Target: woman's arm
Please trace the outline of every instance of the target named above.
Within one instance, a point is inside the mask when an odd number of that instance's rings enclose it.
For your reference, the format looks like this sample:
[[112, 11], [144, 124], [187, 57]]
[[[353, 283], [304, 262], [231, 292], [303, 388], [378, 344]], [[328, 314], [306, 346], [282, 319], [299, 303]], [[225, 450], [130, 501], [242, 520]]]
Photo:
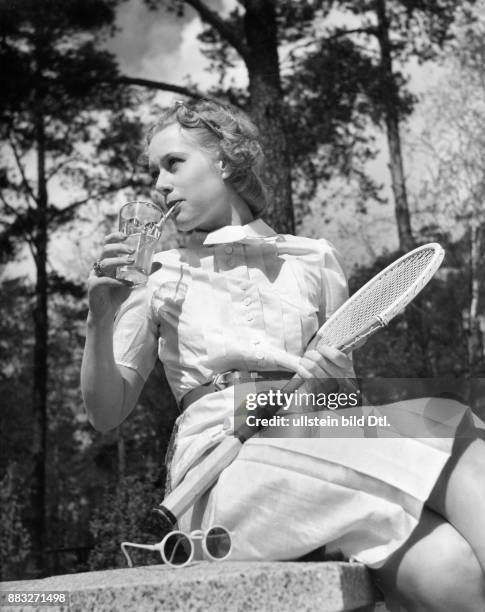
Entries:
[[[319, 270], [321, 289], [320, 312], [319, 317], [322, 324], [348, 299], [348, 289], [346, 276], [341, 258], [335, 248], [327, 240], [318, 240], [321, 248], [321, 259]], [[353, 364], [351, 356], [345, 354], [333, 347], [327, 346], [317, 341], [312, 341], [299, 361], [297, 373], [303, 378], [354, 378]]]
[[118, 426], [128, 415], [134, 407], [145, 381], [134, 368], [125, 367], [116, 364], [113, 349], [114, 317], [121, 306], [129, 297], [133, 287], [126, 282], [113, 278], [117, 267], [132, 262], [132, 248], [125, 244], [126, 236], [117, 232], [106, 236], [99, 263], [102, 273], [100, 277], [92, 272], [88, 280], [88, 294], [89, 312], [87, 322], [86, 340], [81, 369], [81, 386], [84, 402], [90, 423], [98, 430], [105, 432]]
[[86, 341], [81, 370], [81, 385], [84, 402], [90, 423], [99, 431], [105, 432], [114, 428], [124, 421], [134, 407], [144, 385], [144, 379], [133, 369], [122, 366], [115, 363], [113, 352], [113, 318], [104, 321], [95, 318], [90, 311], [88, 315]]

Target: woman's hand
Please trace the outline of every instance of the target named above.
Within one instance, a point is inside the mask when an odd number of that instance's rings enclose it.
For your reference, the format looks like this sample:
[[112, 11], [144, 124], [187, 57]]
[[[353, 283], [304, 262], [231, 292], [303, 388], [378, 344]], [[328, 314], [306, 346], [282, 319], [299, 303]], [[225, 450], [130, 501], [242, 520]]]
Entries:
[[98, 262], [99, 274], [92, 270], [88, 280], [88, 300], [90, 315], [96, 319], [101, 319], [105, 317], [112, 319], [120, 306], [127, 298], [133, 285], [130, 281], [119, 280], [115, 279], [116, 269], [120, 266], [134, 263], [134, 249], [124, 243], [127, 236], [119, 231], [106, 236], [102, 252]]
[[297, 374], [304, 379], [317, 378], [346, 378], [354, 376], [353, 369], [353, 364], [351, 358], [336, 348], [318, 342], [313, 346], [311, 345], [300, 359], [298, 363]]

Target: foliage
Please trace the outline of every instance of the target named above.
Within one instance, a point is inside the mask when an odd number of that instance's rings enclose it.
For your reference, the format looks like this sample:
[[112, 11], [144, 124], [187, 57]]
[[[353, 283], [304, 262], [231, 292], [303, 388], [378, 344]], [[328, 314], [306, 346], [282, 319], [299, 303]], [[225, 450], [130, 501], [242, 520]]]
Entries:
[[[128, 476], [121, 481], [114, 492], [107, 489], [101, 501], [100, 506], [95, 509], [90, 525], [90, 529], [95, 545], [89, 557], [89, 566], [91, 570], [106, 569], [121, 567], [126, 567], [126, 562], [120, 548], [121, 541], [128, 541], [142, 543], [154, 543], [160, 541], [164, 535], [160, 523], [152, 509], [160, 502], [160, 493], [153, 483], [153, 471], [148, 468], [142, 478], [138, 476]], [[160, 555], [147, 551], [140, 551], [130, 548], [130, 557], [133, 550], [132, 558], [136, 565], [160, 563]]]
[[[452, 27], [456, 17], [457, 10], [463, 7], [467, 10], [475, 4], [474, 0], [434, 0], [430, 1], [416, 0], [385, 0], [385, 5], [392, 30], [392, 44], [396, 59], [405, 61], [414, 56], [421, 62], [437, 58], [443, 45], [454, 37]], [[375, 0], [339, 0], [339, 5], [343, 8], [357, 16], [363, 18], [365, 26], [372, 21], [372, 15], [375, 11], [376, 5]]]
[[451, 252], [454, 256], [451, 265], [456, 270], [455, 279], [461, 277], [463, 296], [460, 315], [468, 341], [468, 360], [470, 369], [480, 376], [485, 370], [484, 355], [485, 321], [485, 288], [482, 281], [485, 275], [485, 173], [482, 161], [485, 153], [485, 49], [483, 42], [485, 23], [483, 16], [484, 2], [476, 5], [476, 14], [462, 13], [455, 27], [455, 38], [446, 48], [443, 64], [445, 73], [430, 90], [420, 109], [424, 120], [422, 129], [411, 144], [415, 157], [426, 162], [419, 170], [419, 178], [414, 181], [415, 207], [415, 222], [427, 235], [436, 236], [448, 233], [460, 247]]
[[[1, 260], [15, 256], [23, 240], [31, 252], [36, 269], [35, 298], [32, 306], [33, 324], [33, 373], [30, 384], [32, 396], [29, 429], [32, 440], [30, 451], [30, 503], [27, 507], [37, 573], [44, 571], [39, 562], [47, 536], [48, 497], [46, 491], [50, 458], [46, 441], [54, 426], [48, 422], [53, 413], [48, 404], [54, 378], [49, 376], [50, 361], [49, 324], [49, 288], [69, 285], [58, 270], [49, 278], [47, 267], [49, 242], [60, 228], [73, 221], [78, 208], [90, 197], [109, 194], [122, 186], [118, 180], [122, 163], [129, 164], [121, 178], [131, 184], [136, 173], [129, 155], [111, 155], [112, 172], [95, 159], [96, 153], [110, 129], [111, 118], [119, 119], [126, 116], [132, 102], [131, 91], [114, 83], [117, 72], [116, 60], [98, 45], [113, 29], [115, 0], [89, 0], [88, 4], [75, 0], [51, 0], [41, 3], [30, 0], [20, 0], [12, 5], [4, 3], [0, 6], [1, 26], [0, 67], [9, 77], [0, 94], [0, 116], [3, 128], [0, 132], [0, 156], [4, 166], [0, 188]], [[132, 135], [140, 125], [135, 120]]]
[[[383, 126], [391, 106], [398, 117], [404, 119], [412, 112], [416, 99], [408, 90], [406, 77], [396, 64], [415, 58], [422, 62], [435, 57], [441, 46], [453, 35], [451, 27], [455, 18], [457, 3], [445, 0], [427, 3], [404, 0], [388, 0], [382, 3], [387, 13], [392, 59], [395, 63], [391, 74], [384, 69], [377, 41], [381, 35], [377, 24], [376, 3], [365, 0], [357, 2], [342, 0], [335, 2], [300, 0], [294, 3], [281, 0], [275, 4], [280, 54], [286, 58], [282, 61], [281, 75], [285, 97], [285, 130], [291, 142], [290, 148], [294, 201], [298, 221], [309, 212], [308, 204], [322, 183], [339, 174], [359, 184], [359, 209], [365, 212], [368, 202], [382, 202], [379, 192], [381, 186], [368, 175], [367, 164], [377, 153], [372, 126]], [[231, 101], [247, 107], [250, 101], [246, 93], [230, 81], [231, 71], [241, 60], [240, 52], [219, 28], [210, 23], [200, 35], [203, 53], [210, 59], [211, 71], [219, 73], [219, 84], [210, 94], [227, 97]], [[239, 5], [222, 20], [242, 44], [248, 43], [250, 35], [245, 30], [246, 12]], [[335, 14], [351, 15], [356, 25], [351, 27], [336, 25]]]
[[32, 289], [24, 279], [13, 279], [2, 282], [0, 286], [0, 347], [0, 430], [2, 434], [2, 444], [0, 444], [0, 474], [5, 475], [10, 461], [20, 467], [25, 464], [31, 439], [30, 423], [31, 417], [31, 406], [30, 383], [32, 376], [32, 368], [30, 362], [30, 353], [32, 349], [32, 321], [30, 317], [33, 295]]
[[[14, 257], [23, 239], [27, 240], [35, 256], [39, 256], [39, 228], [42, 217], [41, 207], [48, 205], [46, 222], [51, 233], [72, 220], [78, 208], [90, 197], [106, 196], [127, 185], [137, 185], [137, 143], [141, 143], [142, 127], [140, 121], [127, 112], [134, 103], [131, 90], [116, 84], [118, 69], [115, 59], [107, 52], [99, 49], [99, 42], [112, 31], [116, 0], [89, 0], [88, 4], [75, 0], [51, 0], [41, 3], [30, 0], [20, 0], [14, 3], [2, 3], [0, 8], [2, 45], [0, 51], [0, 69], [5, 78], [5, 85], [0, 93], [0, 116], [3, 126], [0, 135], [0, 154], [3, 164], [0, 186], [0, 219], [5, 227], [0, 233], [0, 256]], [[48, 193], [44, 196], [41, 189], [45, 180]], [[67, 203], [62, 189], [71, 191]]]
[[[291, 143], [290, 153], [297, 213], [303, 202], [314, 196], [318, 184], [337, 173], [358, 175], [364, 194], [362, 200], [375, 198], [379, 200], [377, 187], [364, 171], [364, 163], [375, 154], [372, 139], [368, 131], [369, 121], [374, 121], [376, 95], [372, 92], [380, 81], [380, 75], [373, 64], [351, 40], [317, 34], [318, 23], [327, 18], [332, 2], [310, 2], [303, 0], [298, 2], [281, 1], [275, 4], [279, 43], [288, 59], [283, 63], [281, 74], [285, 107], [285, 131]], [[208, 26], [200, 36], [203, 53], [211, 60], [211, 70], [219, 73], [219, 85], [211, 90], [211, 95], [223, 97], [249, 110], [250, 102], [247, 92], [229, 82], [230, 70], [241, 60], [236, 51], [215, 28]], [[244, 40], [244, 15], [238, 6], [225, 18], [225, 22]]]
[[[483, 43], [485, 23], [483, 19], [471, 25], [466, 19], [461, 25], [454, 41], [447, 50], [443, 64], [445, 74], [430, 90], [420, 109], [424, 117], [424, 126], [414, 146], [419, 154], [427, 154], [427, 169], [419, 195], [425, 202], [422, 213], [418, 210], [422, 221], [434, 218], [442, 228], [452, 229], [456, 222], [474, 219], [484, 221], [483, 204], [485, 196], [485, 171], [481, 162], [485, 148], [485, 47]], [[435, 206], [430, 210], [433, 201]]]
[[10, 462], [4, 475], [0, 480], [0, 522], [2, 527], [0, 531], [0, 579], [5, 580], [14, 579], [18, 573], [22, 563], [28, 556], [30, 545], [29, 534], [22, 521], [22, 512], [26, 501], [21, 491], [25, 491], [23, 482], [19, 479], [17, 466], [14, 462]]
[[366, 163], [375, 157], [376, 152], [370, 130], [375, 112], [374, 91], [380, 81], [379, 71], [351, 40], [343, 39], [330, 42], [324, 40], [317, 42], [314, 49], [295, 65], [296, 74], [289, 74], [284, 81], [288, 107], [287, 130], [293, 135], [291, 152], [294, 182], [298, 202], [310, 201], [323, 181], [327, 181], [335, 175], [354, 176], [358, 178], [362, 205], [369, 199], [379, 200], [378, 187], [368, 174], [365, 167]]
[[[460, 240], [455, 242], [443, 235], [440, 240], [447, 254], [441, 269], [422, 292], [407, 308], [404, 312], [393, 320], [390, 325], [377, 333], [355, 354], [357, 376], [395, 378], [469, 377], [472, 373], [467, 354], [467, 332], [465, 328], [462, 313], [470, 302], [470, 293], [463, 288], [470, 287], [467, 257], [466, 241]], [[352, 293], [403, 253], [395, 252], [382, 255], [370, 266], [356, 268], [350, 279], [349, 286]]]
[[[50, 280], [51, 296], [50, 302], [49, 361], [51, 374], [49, 388], [47, 450], [46, 455], [48, 502], [46, 507], [47, 519], [46, 543], [49, 553], [45, 561], [47, 571], [57, 573], [86, 570], [86, 566], [79, 564], [80, 555], [91, 543], [88, 526], [94, 510], [101, 507], [105, 491], [115, 489], [119, 472], [119, 433], [123, 438], [124, 459], [127, 482], [137, 483], [136, 475], [148, 472], [146, 485], [139, 490], [135, 484], [130, 510], [133, 522], [141, 521], [138, 502], [156, 496], [159, 503], [163, 490], [164, 475], [162, 467], [163, 455], [176, 414], [174, 402], [162, 380], [161, 367], [150, 377], [138, 405], [118, 433], [103, 435], [96, 433], [86, 421], [79, 386], [79, 372], [83, 345], [86, 307], [84, 289], [53, 276]], [[29, 312], [33, 292], [27, 283], [13, 280], [2, 283], [1, 292], [4, 298], [0, 304], [0, 365], [1, 417], [2, 443], [0, 447], [0, 478], [4, 478], [2, 491], [9, 499], [1, 506], [5, 513], [4, 521], [5, 555], [14, 554], [11, 562], [4, 561], [4, 570], [10, 579], [26, 578], [26, 564], [12, 552], [18, 545], [19, 555], [29, 547], [30, 542], [24, 535], [29, 506], [26, 499], [30, 471], [31, 421], [32, 403], [29, 388], [31, 376], [30, 358], [32, 325]], [[14, 479], [9, 476], [12, 470], [15, 461]], [[8, 526], [15, 523], [15, 533]]]

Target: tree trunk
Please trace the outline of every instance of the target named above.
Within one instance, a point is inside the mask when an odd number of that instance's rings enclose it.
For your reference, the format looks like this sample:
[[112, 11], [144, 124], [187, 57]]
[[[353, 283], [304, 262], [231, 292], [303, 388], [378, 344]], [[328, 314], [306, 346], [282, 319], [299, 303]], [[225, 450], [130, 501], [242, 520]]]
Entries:
[[34, 236], [34, 246], [36, 270], [37, 274], [35, 289], [35, 304], [33, 312], [35, 341], [34, 346], [33, 405], [32, 440], [32, 452], [33, 470], [31, 488], [31, 532], [33, 551], [36, 558], [36, 571], [43, 572], [43, 549], [45, 544], [46, 524], [45, 491], [46, 472], [45, 467], [47, 424], [48, 329], [47, 297], [48, 293], [47, 270], [47, 211], [48, 201], [45, 171], [45, 133], [42, 112], [39, 108], [35, 118], [35, 127], [37, 147], [37, 165], [38, 185], [36, 219], [36, 226]]
[[377, 37], [379, 42], [381, 60], [380, 61], [383, 82], [387, 90], [387, 95], [384, 96], [386, 129], [389, 149], [391, 179], [395, 205], [395, 213], [397, 225], [400, 250], [407, 251], [412, 249], [416, 244], [412, 234], [403, 165], [399, 123], [398, 100], [398, 92], [392, 65], [391, 45], [389, 37], [389, 23], [386, 11], [386, 0], [376, 0], [376, 10], [378, 21]]
[[264, 216], [276, 231], [284, 233], [294, 233], [294, 216], [291, 195], [291, 178], [290, 163], [284, 118], [283, 96], [279, 69], [276, 15], [272, 0], [248, 0], [244, 3], [246, 8], [244, 23], [248, 52], [246, 63], [249, 75], [249, 88], [251, 108], [251, 116], [260, 129], [262, 142], [267, 160], [267, 172], [264, 180], [270, 184], [273, 197]]
[[470, 376], [480, 376], [480, 369], [483, 376], [484, 354], [483, 338], [479, 318], [479, 304], [480, 284], [481, 280], [479, 277], [481, 246], [481, 229], [478, 223], [472, 223], [470, 230], [470, 289], [471, 295], [469, 311], [469, 326], [467, 342], [468, 353], [469, 373]]
[[126, 450], [125, 441], [123, 433], [123, 423], [117, 427], [116, 433], [117, 447], [117, 458], [118, 480], [118, 486], [121, 486], [124, 480], [126, 473]]
[[[201, 19], [213, 27], [244, 59], [249, 76], [250, 114], [260, 130], [262, 143], [267, 161], [267, 168], [263, 178], [273, 196], [264, 216], [276, 231], [284, 233], [294, 233], [295, 225], [291, 194], [291, 169], [284, 116], [283, 96], [280, 77], [278, 54], [277, 25], [274, 0], [243, 0], [245, 8], [244, 21], [245, 41], [240, 38], [236, 32], [226, 28], [223, 19], [208, 7], [205, 2], [198, 0], [185, 0], [186, 4], [198, 12]], [[115, 80], [154, 89], [177, 91], [185, 95], [193, 95], [190, 90], [173, 85], [149, 80], [119, 77]]]

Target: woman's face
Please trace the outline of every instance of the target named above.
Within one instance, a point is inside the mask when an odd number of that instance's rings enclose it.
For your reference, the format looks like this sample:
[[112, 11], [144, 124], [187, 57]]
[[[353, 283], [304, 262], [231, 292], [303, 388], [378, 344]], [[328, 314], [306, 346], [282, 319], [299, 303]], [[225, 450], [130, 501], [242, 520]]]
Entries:
[[175, 202], [176, 207], [172, 216], [178, 228], [184, 232], [196, 229], [211, 231], [231, 223], [231, 207], [229, 203], [228, 190], [224, 180], [221, 162], [213, 158], [193, 141], [185, 136], [183, 128], [178, 124], [171, 124], [154, 135], [149, 145], [148, 150], [150, 168], [156, 179], [155, 189], [163, 195], [169, 208]]

